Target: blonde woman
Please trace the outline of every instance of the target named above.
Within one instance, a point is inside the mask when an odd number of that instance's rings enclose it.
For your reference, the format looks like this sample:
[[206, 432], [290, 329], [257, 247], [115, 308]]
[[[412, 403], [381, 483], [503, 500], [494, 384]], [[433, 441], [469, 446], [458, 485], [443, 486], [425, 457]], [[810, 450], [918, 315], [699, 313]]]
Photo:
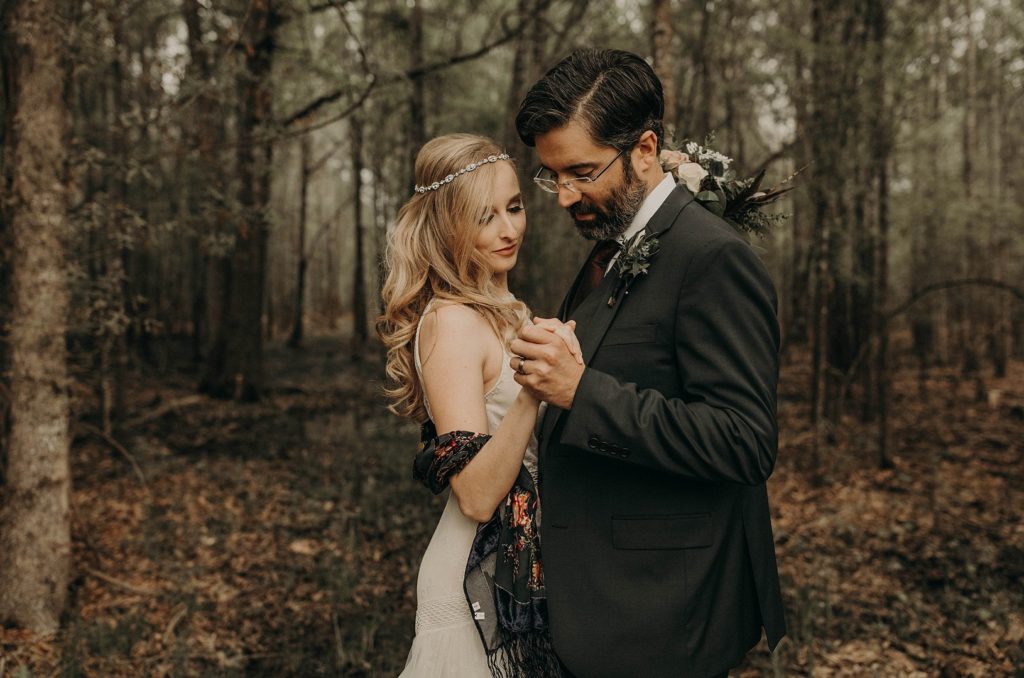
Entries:
[[[526, 227], [525, 209], [513, 162], [492, 140], [459, 133], [427, 142], [416, 158], [416, 190], [400, 212], [387, 246], [387, 275], [383, 291], [385, 309], [377, 328], [386, 346], [392, 412], [423, 424], [423, 447], [414, 464], [414, 475], [436, 493], [450, 487], [449, 499], [422, 560], [417, 581], [416, 634], [402, 678], [477, 678], [490, 675], [558, 676], [558, 663], [549, 645], [538, 535], [539, 509], [536, 486], [536, 443], [533, 434], [539, 403], [514, 381], [513, 371], [523, 371], [522, 359], [510, 354], [507, 346], [530, 317], [529, 310], [508, 291], [508, 273], [517, 262]], [[572, 323], [544, 325], [579, 355]]]

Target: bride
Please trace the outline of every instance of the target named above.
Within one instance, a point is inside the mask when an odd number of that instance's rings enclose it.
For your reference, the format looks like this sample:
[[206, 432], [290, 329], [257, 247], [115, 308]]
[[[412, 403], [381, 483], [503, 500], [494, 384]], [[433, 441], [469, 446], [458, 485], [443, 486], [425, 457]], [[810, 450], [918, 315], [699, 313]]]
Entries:
[[[386, 347], [392, 411], [423, 424], [423, 447], [414, 464], [414, 475], [437, 494], [450, 486], [448, 501], [421, 562], [418, 578], [415, 637], [401, 677], [476, 678], [492, 675], [560, 675], [547, 633], [545, 598], [537, 532], [540, 514], [536, 485], [536, 443], [533, 434], [539, 403], [513, 380], [514, 369], [521, 369], [522, 359], [510, 354], [508, 344], [530, 316], [528, 308], [508, 291], [508, 273], [517, 261], [526, 226], [525, 210], [513, 162], [492, 140], [473, 135], [453, 134], [430, 140], [416, 157], [416, 192], [402, 208], [388, 242], [384, 291], [385, 310], [377, 325]], [[545, 325], [579, 355], [573, 323]]]

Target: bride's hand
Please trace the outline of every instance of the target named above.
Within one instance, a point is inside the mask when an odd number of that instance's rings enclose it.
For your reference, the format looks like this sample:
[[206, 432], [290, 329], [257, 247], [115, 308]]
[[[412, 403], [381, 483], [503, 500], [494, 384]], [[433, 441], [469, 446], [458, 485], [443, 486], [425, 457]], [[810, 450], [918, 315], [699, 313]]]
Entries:
[[579, 342], [574, 332], [576, 325], [575, 320], [570, 320], [566, 323], [562, 323], [556, 319], [552, 318], [535, 318], [533, 320], [534, 324], [555, 334], [560, 337], [568, 350], [578, 364], [583, 365], [582, 350]]

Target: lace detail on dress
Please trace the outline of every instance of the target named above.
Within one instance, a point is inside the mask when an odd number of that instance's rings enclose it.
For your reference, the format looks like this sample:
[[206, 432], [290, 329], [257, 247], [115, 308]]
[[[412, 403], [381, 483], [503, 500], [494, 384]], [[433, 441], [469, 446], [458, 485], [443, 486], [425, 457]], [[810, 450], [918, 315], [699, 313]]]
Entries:
[[473, 622], [468, 613], [468, 604], [464, 595], [442, 598], [418, 603], [416, 614], [415, 629], [416, 635], [422, 631], [461, 625]]

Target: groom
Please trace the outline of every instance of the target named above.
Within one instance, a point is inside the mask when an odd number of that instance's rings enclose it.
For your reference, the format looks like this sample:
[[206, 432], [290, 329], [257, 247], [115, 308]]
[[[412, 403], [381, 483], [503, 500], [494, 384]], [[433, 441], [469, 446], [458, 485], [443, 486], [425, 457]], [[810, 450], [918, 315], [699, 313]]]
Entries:
[[[772, 650], [785, 632], [765, 481], [774, 468], [777, 450], [776, 395], [779, 335], [774, 286], [762, 262], [732, 227], [696, 203], [690, 193], [662, 171], [657, 157], [662, 143], [663, 94], [660, 82], [642, 57], [616, 50], [578, 50], [554, 67], [526, 95], [515, 122], [523, 142], [536, 148], [542, 165], [534, 180], [568, 210], [580, 235], [597, 242], [559, 310], [559, 321], [576, 320], [585, 365], [577, 364], [558, 337], [540, 327], [525, 327], [511, 346], [517, 381], [550, 405], [539, 426], [545, 584], [554, 646], [567, 671], [581, 678], [724, 676], [761, 639], [762, 627]], [[613, 259], [626, 256], [615, 244], [643, 231], [649, 254], [628, 256], [630, 263], [649, 265], [628, 287]]]

